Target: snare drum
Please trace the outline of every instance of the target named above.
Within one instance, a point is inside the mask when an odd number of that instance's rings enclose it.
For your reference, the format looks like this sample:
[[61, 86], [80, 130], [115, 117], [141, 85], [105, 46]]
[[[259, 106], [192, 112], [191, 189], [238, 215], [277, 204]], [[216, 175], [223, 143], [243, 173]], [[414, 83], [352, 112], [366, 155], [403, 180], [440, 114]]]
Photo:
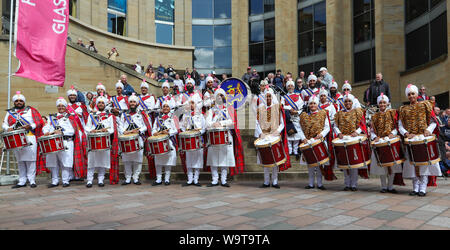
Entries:
[[101, 133], [91, 133], [87, 134], [88, 144], [88, 151], [105, 151], [110, 149], [111, 147], [110, 138], [110, 134], [107, 132], [103, 132]]
[[187, 131], [179, 134], [180, 143], [182, 152], [183, 151], [196, 151], [202, 149], [202, 145], [201, 132], [197, 131]]
[[141, 148], [139, 144], [139, 134], [129, 134], [127, 135], [123, 135], [119, 136], [119, 144], [121, 152], [126, 154], [127, 153], [133, 153], [138, 151], [142, 149]]
[[170, 139], [168, 135], [164, 135], [153, 136], [148, 138], [146, 144], [147, 142], [147, 148], [149, 149], [149, 153], [152, 155], [164, 155], [170, 152], [171, 149], [170, 144]]
[[299, 148], [303, 155], [308, 167], [313, 167], [322, 166], [329, 162], [329, 159], [328, 150], [326, 146], [325, 142], [323, 138], [319, 139], [321, 140], [314, 140], [313, 142], [306, 144], [300, 144]]
[[56, 153], [60, 152], [65, 150], [64, 143], [63, 134], [55, 134], [47, 136], [42, 136], [37, 139], [37, 142], [39, 146], [41, 151], [40, 152], [44, 155]]
[[281, 138], [282, 137], [268, 137], [263, 139], [257, 139], [254, 144], [259, 154], [260, 160], [263, 167], [272, 167], [279, 166], [287, 162], [286, 156]]
[[398, 136], [386, 141], [379, 141], [378, 143], [372, 142], [371, 144], [374, 149], [374, 152], [379, 162], [381, 167], [391, 167], [398, 164], [402, 164], [405, 161], [403, 149], [402, 148], [400, 136]]
[[19, 129], [21, 130], [6, 131], [0, 134], [0, 136], [2, 139], [4, 143], [5, 147], [6, 150], [19, 149], [31, 145], [28, 141], [26, 135], [27, 135], [27, 131], [23, 129]]
[[333, 144], [338, 167], [342, 169], [353, 169], [360, 168], [368, 166], [371, 162], [371, 153], [369, 143], [366, 136], [359, 136], [357, 137], [345, 138], [341, 140], [338, 138], [332, 141]]
[[210, 146], [218, 146], [229, 145], [230, 143], [230, 141], [228, 129], [224, 128], [213, 128], [215, 129], [211, 129], [207, 130], [207, 136], [208, 142]]
[[438, 143], [436, 139], [435, 135], [433, 135], [428, 137], [418, 138], [409, 139], [405, 138], [405, 144], [410, 157], [410, 161], [412, 165], [417, 166], [421, 166], [432, 165], [440, 161], [440, 154], [438, 148]]

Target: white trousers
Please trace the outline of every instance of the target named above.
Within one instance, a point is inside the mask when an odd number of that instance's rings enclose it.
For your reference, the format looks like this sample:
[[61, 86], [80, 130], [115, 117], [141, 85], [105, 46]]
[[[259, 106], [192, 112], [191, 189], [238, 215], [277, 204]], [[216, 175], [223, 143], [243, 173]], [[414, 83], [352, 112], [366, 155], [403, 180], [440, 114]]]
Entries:
[[279, 168], [277, 165], [276, 167], [270, 168], [264, 168], [264, 183], [265, 185], [269, 185], [270, 183], [270, 174], [272, 171], [272, 181], [273, 185], [277, 185], [278, 183], [278, 174]]
[[102, 167], [99, 167], [95, 168], [88, 168], [87, 179], [87, 184], [92, 184], [94, 178], [94, 174], [96, 170], [98, 174], [98, 183], [104, 183], [106, 169]]
[[427, 186], [428, 182], [428, 176], [421, 176], [419, 177], [415, 177], [412, 179], [413, 183], [413, 187], [415, 192], [421, 192], [426, 193]]
[[36, 168], [36, 161], [20, 161], [18, 162], [19, 174], [19, 181], [18, 185], [25, 185], [27, 181], [28, 180], [30, 184], [35, 184]]
[[186, 183], [191, 184], [194, 182], [194, 184], [197, 184], [198, 182], [199, 177], [200, 173], [200, 169], [198, 168], [192, 169], [194, 168], [188, 168], [187, 170], [188, 182]]
[[142, 163], [136, 162], [123, 162], [124, 164], [125, 175], [126, 181], [127, 183], [131, 182], [131, 178], [133, 178], [133, 180], [135, 183], [139, 181], [139, 177], [141, 173], [142, 169]]
[[[218, 167], [211, 167], [212, 179], [212, 184], [216, 185], [217, 183], [218, 185], [219, 176], [218, 171]], [[221, 183], [226, 185], [227, 181], [228, 167], [222, 167], [221, 170]]]
[[156, 170], [156, 175], [157, 179], [156, 181], [157, 183], [161, 183], [162, 181], [162, 169], [164, 166], [165, 170], [165, 182], [170, 182], [171, 170], [172, 166], [167, 166], [157, 165], [155, 166]]
[[[358, 177], [358, 169], [351, 169], [349, 170], [345, 169], [344, 172], [344, 178], [345, 176], [344, 182], [346, 187], [356, 188], [357, 187]], [[349, 174], [348, 175], [348, 170], [351, 173]]]
[[288, 140], [289, 153], [290, 155], [292, 154], [297, 155], [298, 153], [299, 140]]
[[320, 169], [320, 167], [315, 167], [311, 168], [308, 168], [309, 176], [309, 185], [310, 187], [314, 187], [314, 182], [316, 176], [317, 182], [318, 187], [320, 187], [324, 184], [322, 184], [322, 173]]
[[384, 189], [393, 190], [394, 188], [393, 182], [394, 182], [395, 173], [394, 173], [390, 175], [380, 175], [381, 186], [383, 190]]
[[52, 183], [54, 185], [60, 184], [59, 183], [59, 173], [61, 169], [61, 175], [63, 184], [69, 184], [70, 178], [70, 173], [72, 170], [72, 174], [73, 172], [72, 168], [68, 168], [60, 166], [60, 164], [57, 164], [56, 167], [51, 167]]

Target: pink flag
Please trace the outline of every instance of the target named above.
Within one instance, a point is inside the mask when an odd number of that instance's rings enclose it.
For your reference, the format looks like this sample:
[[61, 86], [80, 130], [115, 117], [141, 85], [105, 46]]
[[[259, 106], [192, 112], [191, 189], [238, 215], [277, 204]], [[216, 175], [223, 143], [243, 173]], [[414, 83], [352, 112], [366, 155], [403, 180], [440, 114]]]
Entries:
[[65, 60], [67, 35], [69, 19], [68, 0], [17, 0], [16, 3], [15, 51], [15, 56], [20, 60], [18, 71], [14, 74], [17, 76], [27, 78], [50, 85], [63, 87], [65, 79]]

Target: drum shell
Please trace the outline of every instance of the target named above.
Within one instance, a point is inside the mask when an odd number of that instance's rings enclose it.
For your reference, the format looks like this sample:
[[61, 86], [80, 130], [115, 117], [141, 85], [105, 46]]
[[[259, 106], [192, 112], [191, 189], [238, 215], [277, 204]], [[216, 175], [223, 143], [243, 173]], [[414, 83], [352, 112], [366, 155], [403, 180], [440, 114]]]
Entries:
[[371, 152], [369, 144], [366, 137], [364, 140], [358, 141], [353, 141], [344, 143], [338, 142], [335, 140], [333, 141], [333, 145], [336, 157], [337, 164], [339, 168], [344, 169], [354, 169], [363, 167], [368, 166], [371, 162]]
[[256, 149], [259, 153], [261, 163], [263, 167], [272, 167], [279, 166], [287, 162], [286, 155], [284, 149], [283, 143], [282, 143], [281, 139], [279, 139], [275, 141], [274, 142], [263, 145], [257, 145], [258, 140], [255, 141], [255, 145]]
[[227, 129], [213, 129], [207, 131], [207, 137], [209, 145], [210, 146], [219, 146], [228, 145], [230, 144], [230, 140], [229, 133]]
[[315, 142], [311, 144], [303, 144], [299, 146], [299, 148], [309, 168], [310, 167], [315, 167], [325, 165], [328, 161], [329, 163], [329, 157], [328, 150], [325, 143], [323, 139], [320, 140]]
[[424, 141], [410, 141], [405, 138], [405, 144], [410, 157], [411, 164], [417, 166], [421, 166], [432, 165], [440, 161], [440, 155], [438, 147], [438, 143], [435, 136], [433, 139], [428, 139]]
[[8, 150], [19, 149], [30, 145], [30, 144], [27, 139], [27, 134], [26, 130], [20, 129], [22, 130], [16, 130], [7, 132], [3, 132], [0, 136], [1, 136], [5, 146], [5, 149]]
[[400, 138], [398, 137], [394, 140], [392, 140], [388, 142], [379, 144], [373, 144], [374, 148], [374, 153], [376, 154], [381, 167], [391, 167], [398, 164], [402, 164], [407, 159], [405, 159], [403, 150]]
[[192, 151], [196, 151], [202, 149], [202, 145], [201, 132], [193, 134], [180, 133], [179, 137], [181, 149], [183, 151], [188, 151], [186, 152]]
[[108, 133], [92, 133], [87, 135], [88, 141], [88, 145], [89, 151], [103, 151], [110, 150], [111, 146], [110, 134]]
[[41, 136], [37, 141], [41, 151], [40, 152], [44, 155], [56, 153], [60, 152], [65, 150], [64, 143], [63, 135], [61, 134], [53, 134], [55, 135], [45, 136]]
[[170, 140], [169, 136], [167, 136], [160, 138], [156, 139], [153, 137], [149, 137], [146, 142], [146, 146], [149, 154], [154, 155], [164, 155], [170, 152], [171, 148], [170, 144]]
[[131, 136], [119, 136], [119, 147], [121, 152], [126, 154], [129, 153], [133, 153], [138, 151], [142, 149], [141, 148], [139, 142], [139, 135], [135, 135]]

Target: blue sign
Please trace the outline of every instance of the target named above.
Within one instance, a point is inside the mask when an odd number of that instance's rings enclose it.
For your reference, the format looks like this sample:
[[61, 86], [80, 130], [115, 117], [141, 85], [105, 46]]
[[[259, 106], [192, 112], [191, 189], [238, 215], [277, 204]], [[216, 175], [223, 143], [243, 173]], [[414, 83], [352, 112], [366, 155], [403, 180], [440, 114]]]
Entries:
[[248, 90], [246, 85], [242, 80], [235, 78], [229, 78], [221, 83], [220, 87], [224, 90], [227, 95], [227, 104], [237, 109], [241, 108], [245, 103], [248, 96]]

